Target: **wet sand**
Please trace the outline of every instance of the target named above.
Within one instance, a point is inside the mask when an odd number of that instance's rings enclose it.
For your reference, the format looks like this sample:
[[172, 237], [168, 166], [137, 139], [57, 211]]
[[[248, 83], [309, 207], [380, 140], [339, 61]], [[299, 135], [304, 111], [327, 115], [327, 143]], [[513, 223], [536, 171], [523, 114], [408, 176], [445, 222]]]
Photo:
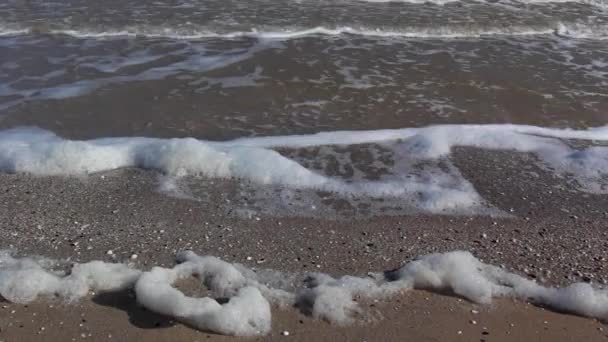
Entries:
[[[82, 96], [57, 100], [32, 101], [0, 111], [0, 129], [18, 126], [34, 126], [49, 130], [69, 139], [87, 139], [105, 137], [138, 136], [171, 138], [180, 137], [192, 137], [211, 140], [226, 140], [247, 136], [309, 134], [321, 131], [395, 129], [406, 127], [420, 127], [437, 124], [500, 124], [507, 123], [559, 127], [582, 128], [603, 125], [608, 104], [603, 99], [564, 104], [557, 101], [548, 101], [538, 93], [512, 85], [493, 98], [467, 103], [473, 107], [444, 114], [429, 113], [429, 104], [423, 103], [413, 106], [399, 92], [381, 91], [373, 97], [368, 90], [345, 90], [341, 102], [335, 104], [331, 94], [338, 91], [338, 84], [319, 85], [312, 89], [309, 83], [293, 84], [286, 80], [262, 87], [236, 87], [232, 88], [214, 87], [199, 94], [187, 82], [173, 78], [162, 80], [119, 84]], [[271, 70], [291, 57], [264, 55], [252, 61], [245, 61], [237, 64], [239, 70], [252, 71], [260, 61], [271, 64], [267, 69]], [[461, 99], [484, 97], [475, 87], [468, 87], [456, 75], [449, 85], [457, 90], [451, 96]], [[285, 65], [284, 69], [293, 70], [294, 75], [269, 74], [268, 79], [295, 77], [304, 71], [302, 66]], [[231, 77], [232, 68], [214, 72], [214, 78]], [[582, 105], [592, 103], [598, 107], [592, 111]], [[502, 109], [493, 108], [490, 103], [499, 102]], [[380, 96], [386, 96], [382, 101], [374, 99]], [[292, 103], [300, 103], [302, 107], [296, 107]], [[314, 102], [323, 103], [319, 108]]]
[[[294, 310], [273, 310], [273, 328], [269, 335], [262, 337], [241, 338], [250, 341], [427, 341], [605, 341], [608, 337], [605, 325], [594, 320], [549, 311], [526, 304], [507, 300], [497, 300], [491, 305], [475, 305], [461, 299], [415, 290], [386, 301], [368, 304], [369, 320], [343, 327], [312, 319]], [[5, 341], [206, 341], [232, 341], [240, 338], [223, 336], [195, 330], [166, 318], [146, 311], [135, 304], [133, 296], [128, 293], [117, 295], [100, 296], [75, 305], [40, 303], [25, 305], [3, 305], [0, 311], [0, 340]]]
[[[80, 178], [47, 177], [7, 174], [0, 175], [0, 234], [3, 238], [1, 248], [14, 250], [21, 255], [39, 255], [82, 262], [96, 259], [108, 261], [129, 261], [131, 254], [137, 254], [136, 266], [145, 269], [154, 265], [173, 266], [176, 251], [190, 248], [199, 254], [212, 255], [253, 268], [267, 268], [290, 272], [320, 271], [335, 275], [363, 275], [368, 272], [394, 269], [419, 255], [456, 250], [468, 250], [481, 260], [534, 279], [545, 285], [566, 285], [576, 281], [606, 284], [608, 271], [604, 268], [608, 217], [606, 198], [577, 192], [565, 181], [528, 166], [527, 156], [467, 149], [454, 153], [455, 162], [484, 198], [508, 215], [504, 217], [422, 215], [400, 216], [378, 216], [360, 219], [339, 219], [271, 217], [266, 216], [247, 218], [235, 216], [221, 194], [231, 192], [232, 181], [215, 181], [211, 196], [204, 201], [175, 198], [158, 192], [158, 173], [151, 171], [126, 169]], [[337, 327], [305, 317], [295, 309], [274, 310], [272, 335], [260, 339], [282, 339], [281, 331], [289, 331], [291, 339], [302, 340], [486, 340], [604, 340], [603, 324], [594, 320], [546, 311], [524, 303], [499, 300], [488, 306], [479, 306], [457, 298], [420, 291], [411, 291], [384, 303], [374, 303], [367, 311], [368, 317], [351, 327]], [[0, 315], [0, 341], [66, 340], [70, 338], [105, 339], [111, 334], [114, 340], [202, 340], [221, 337], [201, 333], [157, 315], [142, 312], [128, 293], [105, 295], [71, 305], [41, 302], [25, 306], [5, 303]], [[488, 335], [483, 335], [483, 327], [487, 327]], [[475, 316], [470, 310], [481, 311]]]

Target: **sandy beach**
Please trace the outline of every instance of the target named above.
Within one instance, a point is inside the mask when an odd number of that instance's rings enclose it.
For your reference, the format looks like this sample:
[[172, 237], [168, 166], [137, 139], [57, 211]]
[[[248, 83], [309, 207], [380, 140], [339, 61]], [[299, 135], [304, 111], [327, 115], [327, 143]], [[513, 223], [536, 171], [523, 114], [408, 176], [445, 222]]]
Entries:
[[608, 340], [608, 132], [607, 120], [608, 6], [605, 0], [234, 0], [9, 0], [0, 2], [0, 342], [43, 341], [204, 341], [208, 340], [311, 341], [601, 341]]
[[[334, 219], [274, 217], [239, 218], [220, 197], [231, 193], [232, 181], [214, 181], [216, 197], [201, 201], [171, 197], [158, 192], [158, 174], [153, 171], [127, 169], [74, 178], [2, 174], [0, 178], [3, 245], [24, 255], [38, 255], [77, 262], [100, 260], [111, 262], [130, 262], [143, 270], [152, 266], [172, 267], [177, 251], [190, 249], [201, 255], [212, 255], [256, 269], [271, 269], [295, 273], [317, 271], [337, 276], [348, 274], [364, 276], [367, 272], [392, 270], [420, 255], [457, 250], [468, 250], [485, 262], [497, 265], [547, 286], [564, 286], [577, 281], [605, 284], [608, 274], [605, 267], [605, 229], [607, 218], [605, 198], [576, 192], [548, 174], [535, 174], [537, 170], [521, 171], [522, 157], [512, 154], [469, 150], [456, 154], [456, 162], [466, 175], [470, 174], [476, 189], [510, 217], [430, 215], [378, 216], [360, 219]], [[348, 340], [485, 341], [536, 340], [540, 341], [605, 340], [604, 325], [596, 320], [558, 313], [523, 302], [501, 299], [489, 305], [481, 305], [449, 295], [417, 290], [412, 290], [384, 300], [364, 304], [364, 314], [352, 326], [340, 326], [311, 318], [295, 308], [273, 308], [272, 333], [260, 340]], [[131, 291], [106, 293], [71, 304], [50, 300], [23, 305], [3, 303], [0, 319], [2, 341], [35, 341], [44, 339], [143, 340], [185, 340], [231, 339], [214, 334], [199, 332], [167, 317], [149, 312], [137, 304]], [[502, 182], [490, 181], [494, 176], [473, 160], [482, 160], [494, 170], [500, 170]]]
[[422, 341], [581, 341], [602, 341], [608, 338], [605, 325], [595, 320], [551, 312], [528, 304], [501, 299], [489, 306], [478, 306], [457, 298], [415, 290], [396, 297], [389, 302], [369, 303], [370, 320], [343, 327], [312, 319], [293, 310], [274, 310], [273, 315], [273, 330], [267, 336], [246, 338], [230, 337], [199, 331], [146, 311], [134, 304], [132, 296], [121, 294], [108, 299], [100, 298], [74, 305], [39, 303], [25, 306], [7, 305], [2, 306], [2, 341], [46, 341], [50, 340], [75, 341], [225, 341], [283, 341], [287, 340], [304, 341], [401, 341], [405, 340]]

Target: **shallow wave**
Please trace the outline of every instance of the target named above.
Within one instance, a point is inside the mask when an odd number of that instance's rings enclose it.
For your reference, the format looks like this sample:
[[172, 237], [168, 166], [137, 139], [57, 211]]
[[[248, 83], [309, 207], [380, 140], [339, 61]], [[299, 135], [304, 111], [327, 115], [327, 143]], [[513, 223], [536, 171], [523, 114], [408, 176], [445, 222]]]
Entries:
[[[269, 31], [254, 29], [250, 31], [238, 31], [221, 33], [209, 31], [183, 31], [167, 29], [157, 30], [145, 30], [141, 31], [129, 30], [102, 32], [81, 31], [73, 30], [52, 30], [51, 34], [63, 34], [83, 38], [93, 38], [127, 36], [144, 36], [154, 38], [192, 39], [209, 38], [224, 38], [228, 39], [235, 38], [284, 39], [295, 39], [310, 36], [328, 36], [351, 35], [377, 37], [435, 38], [472, 38], [486, 36], [496, 36], [543, 35], [555, 33], [557, 29], [551, 28], [545, 28], [537, 29], [525, 27], [499, 28], [481, 28], [469, 27], [455, 28], [451, 27], [415, 28], [396, 30], [388, 30], [377, 28], [357, 28], [345, 26], [333, 28], [320, 26], [314, 28], [278, 30]], [[564, 33], [570, 32], [563, 29]]]
[[5, 36], [14, 36], [28, 34], [32, 31], [28, 29], [12, 29], [0, 27], [0, 37]]
[[601, 25], [595, 25], [573, 24], [566, 25], [560, 23], [556, 30], [556, 35], [563, 36], [572, 38], [585, 39], [596, 39], [603, 40], [608, 39], [608, 27]]
[[427, 4], [444, 5], [449, 3], [458, 2], [462, 0], [359, 0], [359, 1], [375, 3], [382, 3], [399, 2], [403, 3], [420, 4]]
[[98, 38], [137, 37], [160, 38], [191, 40], [210, 38], [230, 39], [249, 38], [283, 40], [294, 39], [311, 36], [332, 36], [349, 35], [388, 38], [392, 37], [428, 39], [459, 39], [501, 36], [536, 36], [551, 35], [579, 39], [608, 39], [608, 27], [604, 25], [597, 25], [582, 23], [568, 23], [558, 22], [552, 25], [491, 27], [470, 25], [461, 25], [429, 27], [382, 28], [341, 26], [337, 27], [329, 27], [321, 26], [309, 28], [254, 28], [249, 31], [218, 32], [205, 28], [198, 28], [186, 29], [166, 27], [126, 27], [113, 30], [105, 30], [101, 31], [86, 28], [54, 29], [44, 31], [36, 28], [4, 28], [0, 26], [0, 36], [16, 36], [36, 33], [58, 35], [66, 35], [78, 38]]
[[[446, 172], [440, 168], [417, 174], [412, 173], [417, 164], [442, 160], [447, 163], [453, 147], [472, 147], [490, 150], [506, 150], [537, 155], [541, 167], [558, 175], [570, 175], [575, 178], [580, 190], [593, 193], [607, 193], [608, 146], [593, 146], [582, 149], [573, 149], [560, 139], [608, 141], [608, 126], [580, 131], [513, 125], [446, 125], [393, 130], [328, 132], [311, 135], [244, 138], [231, 141], [217, 142], [191, 139], [110, 138], [81, 141], [66, 140], [47, 131], [36, 129], [13, 129], [0, 132], [0, 171], [29, 173], [42, 176], [51, 175], [81, 175], [130, 167], [159, 170], [170, 178], [177, 179], [191, 175], [199, 175], [209, 178], [238, 179], [264, 186], [279, 186], [291, 189], [316, 190], [328, 191], [345, 196], [408, 199], [416, 209], [432, 213], [461, 212], [476, 212], [484, 202], [471, 183], [463, 177], [456, 168]], [[294, 149], [315, 146], [385, 143], [392, 142], [396, 160], [395, 177], [376, 181], [357, 179], [347, 181], [307, 168], [296, 160], [277, 153], [274, 149], [282, 147]]]
[[[528, 4], [540, 4], [563, 3], [572, 3], [589, 5], [604, 8], [608, 8], [608, 1], [604, 0], [514, 0], [513, 2], [517, 3]], [[376, 3], [384, 3], [395, 2], [417, 4], [427, 4], [444, 5], [449, 3], [458, 2], [463, 2], [463, 0], [358, 0], [360, 1]], [[496, 4], [488, 1], [479, 0], [474, 2], [480, 2], [492, 4]]]

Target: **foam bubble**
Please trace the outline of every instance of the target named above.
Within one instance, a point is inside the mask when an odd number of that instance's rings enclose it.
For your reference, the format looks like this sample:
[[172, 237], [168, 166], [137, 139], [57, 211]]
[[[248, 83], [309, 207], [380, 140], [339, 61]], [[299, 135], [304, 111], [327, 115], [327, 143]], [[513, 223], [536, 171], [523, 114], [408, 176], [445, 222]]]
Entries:
[[[135, 288], [138, 302], [145, 307], [156, 312], [174, 317], [201, 330], [207, 330], [229, 335], [242, 335], [246, 336], [267, 334], [270, 330], [271, 320], [270, 305], [257, 288], [245, 285], [246, 279], [233, 265], [212, 257], [200, 257], [188, 252], [182, 259], [186, 260], [172, 269], [154, 267], [151, 271], [143, 273], [136, 283]], [[228, 303], [221, 305], [214, 299], [208, 297], [198, 298], [187, 297], [183, 293], [171, 286], [177, 280], [192, 276], [196, 274], [210, 290], [214, 291], [217, 296], [230, 298]]]
[[603, 40], [608, 39], [608, 27], [601, 25], [594, 25], [578, 23], [560, 23], [557, 27], [555, 31], [556, 35], [567, 37], [581, 39], [594, 39]]
[[[151, 49], [138, 50], [117, 56], [97, 56], [96, 58], [71, 56], [55, 65], [61, 69], [52, 71], [46, 74], [32, 77], [38, 80], [33, 86], [24, 87], [19, 84], [20, 79], [0, 84], [0, 97], [5, 96], [13, 99], [0, 104], [0, 109], [9, 108], [21, 102], [25, 99], [34, 100], [62, 99], [82, 96], [109, 85], [137, 81], [146, 81], [157, 80], [185, 72], [195, 72], [200, 73], [228, 66], [250, 58], [259, 51], [269, 48], [269, 44], [265, 44], [258, 42], [252, 42], [244, 47], [215, 51], [205, 44], [190, 44], [184, 45], [176, 44], [171, 47], [171, 51], [164, 51], [160, 53], [152, 52]], [[95, 70], [96, 76], [84, 79], [67, 77], [65, 81], [57, 83], [55, 79], [59, 76], [66, 74], [65, 63], [72, 63]], [[131, 66], [144, 65], [166, 58], [170, 55], [182, 57], [168, 64], [164, 63], [143, 68], [134, 68], [128, 72], [122, 72]], [[224, 81], [236, 83], [240, 80], [235, 78]], [[106, 33], [99, 33], [98, 38], [103, 38]], [[254, 79], [244, 80], [252, 83]]]
[[[84, 297], [89, 289], [116, 291], [134, 284], [137, 302], [152, 311], [171, 316], [196, 328], [231, 335], [262, 335], [271, 331], [271, 303], [280, 305], [293, 304], [314, 317], [338, 324], [350, 324], [365, 311], [357, 303], [362, 299], [388, 299], [400, 292], [412, 289], [425, 289], [444, 293], [448, 291], [477, 303], [488, 304], [496, 297], [510, 297], [580, 315], [602, 319], [608, 318], [608, 291], [585, 283], [576, 283], [563, 288], [544, 287], [533, 281], [480, 261], [469, 252], [455, 251], [422, 256], [393, 271], [381, 273], [370, 273], [368, 277], [344, 276], [337, 279], [322, 273], [310, 274], [303, 283], [290, 290], [281, 281], [290, 276], [280, 272], [265, 271], [266, 280], [273, 278], [277, 287], [265, 285], [258, 281], [256, 273], [240, 265], [231, 264], [211, 256], [201, 257], [189, 251], [177, 256], [182, 263], [173, 268], [153, 267], [150, 271], [140, 272], [122, 264], [115, 264], [98, 261], [74, 265], [69, 276], [50, 271], [50, 261], [27, 258], [15, 259], [5, 252], [0, 253], [0, 295], [9, 301], [28, 304], [38, 296], [58, 294], [72, 300]], [[176, 280], [195, 276], [210, 290], [213, 297], [194, 298], [186, 296], [172, 285]], [[228, 302], [222, 305], [215, 298], [227, 298]]]
[[11, 302], [20, 303], [27, 303], [33, 301], [40, 296], [58, 296], [69, 301], [80, 299], [92, 291], [116, 291], [131, 286], [139, 276], [140, 272], [123, 264], [111, 264], [98, 261], [92, 261], [88, 263], [73, 265], [70, 275], [66, 275], [61, 272], [55, 272], [50, 269], [51, 262], [47, 260], [37, 260], [29, 258], [14, 259], [7, 252], [3, 251], [0, 255], [0, 296]]
[[[606, 8], [606, 4], [605, 0], [514, 0], [513, 3], [530, 4], [541, 4], [566, 3], [581, 4], [593, 6], [601, 8]], [[360, 0], [360, 1], [381, 3], [388, 2], [397, 2], [419, 4], [427, 4], [444, 5], [455, 2], [460, 2], [463, 0]], [[480, 0], [475, 1], [477, 2], [484, 3], [499, 6], [500, 3], [488, 1]]]
[[[126, 27], [113, 30], [104, 30], [68, 28], [50, 30], [48, 34], [59, 35], [66, 35], [78, 38], [89, 39], [111, 39], [123, 37], [136, 37], [163, 38], [181, 40], [195, 40], [213, 38], [229, 39], [248, 38], [267, 40], [287, 40], [313, 36], [327, 36], [350, 35], [373, 37], [395, 37], [417, 39], [461, 39], [497, 36], [539, 36], [556, 34], [563, 37], [593, 39], [606, 39], [608, 31], [604, 25], [597, 25], [580, 22], [558, 22], [550, 25], [518, 25], [489, 27], [485, 25], [457, 25], [418, 27], [414, 26], [408, 27], [387, 28], [340, 26], [330, 27], [324, 26], [293, 28], [253, 28], [248, 31], [216, 31], [211, 28], [202, 27], [198, 28], [182, 29], [166, 27]], [[0, 30], [0, 36], [10, 36], [28, 34], [36, 31], [26, 28]]]
[[[449, 164], [451, 149], [456, 146], [530, 153], [537, 154], [543, 167], [560, 175], [572, 175], [582, 191], [605, 193], [608, 164], [608, 146], [597, 146], [575, 149], [564, 143], [561, 139], [576, 139], [600, 141], [608, 141], [608, 131], [605, 127], [585, 130], [553, 129], [529, 126], [507, 125], [446, 125], [412, 129], [347, 132], [328, 132], [304, 136], [245, 138], [223, 142], [213, 142], [193, 139], [107, 138], [84, 141], [67, 140], [40, 129], [12, 129], [0, 132], [0, 170], [7, 172], [25, 172], [37, 175], [80, 175], [129, 167], [135, 167], [158, 170], [172, 178], [197, 175], [212, 178], [236, 178], [262, 185], [275, 185], [295, 189], [323, 190], [349, 196], [368, 196], [380, 198], [408, 198], [418, 209], [434, 212], [456, 209], [460, 210], [480, 207], [483, 201], [470, 182], [463, 178], [454, 165], [445, 170], [439, 167], [426, 170], [414, 170], [418, 162], [442, 160]], [[310, 146], [382, 143], [388, 146], [391, 141], [396, 158], [411, 159], [405, 163], [398, 160], [390, 178], [377, 180], [357, 179], [345, 180], [306, 168], [295, 160], [276, 152], [273, 148], [298, 148]], [[169, 188], [177, 189], [174, 183]]]
[[444, 252], [422, 256], [398, 269], [382, 274], [371, 274], [376, 278], [360, 278], [348, 276], [337, 279], [319, 273], [312, 289], [306, 291], [300, 300], [309, 304], [315, 316], [339, 323], [352, 322], [352, 314], [361, 310], [351, 299], [355, 296], [365, 299], [389, 298], [399, 292], [411, 289], [423, 289], [442, 292], [450, 292], [477, 303], [488, 304], [496, 297], [509, 297], [532, 302], [536, 304], [580, 315], [602, 319], [608, 318], [608, 290], [596, 288], [586, 283], [576, 283], [563, 288], [545, 287], [516, 274], [510, 273], [498, 267], [481, 262], [470, 253], [465, 251]]

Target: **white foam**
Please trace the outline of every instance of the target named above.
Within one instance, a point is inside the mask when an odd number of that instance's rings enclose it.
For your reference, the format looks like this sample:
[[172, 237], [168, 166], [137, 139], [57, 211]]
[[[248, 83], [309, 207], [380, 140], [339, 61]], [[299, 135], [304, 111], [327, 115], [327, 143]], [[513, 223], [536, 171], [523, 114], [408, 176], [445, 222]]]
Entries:
[[[208, 28], [198, 28], [184, 29], [165, 27], [126, 27], [114, 30], [107, 30], [101, 31], [83, 28], [58, 29], [50, 30], [48, 34], [66, 35], [78, 38], [93, 38], [98, 39], [128, 37], [139, 37], [193, 40], [212, 38], [228, 39], [249, 38], [268, 40], [287, 40], [313, 36], [331, 36], [350, 35], [385, 38], [434, 39], [461, 39], [500, 36], [540, 36], [556, 34], [563, 37], [593, 39], [606, 39], [608, 32], [605, 26], [579, 22], [557, 22], [550, 25], [537, 25], [529, 26], [521, 25], [489, 27], [485, 25], [477, 27], [473, 25], [457, 25], [422, 27], [383, 28], [342, 26], [330, 27], [322, 26], [303, 28], [253, 28], [248, 31], [219, 32]], [[8, 29], [4, 30], [0, 29], [0, 36], [24, 35], [35, 31], [28, 28]]]
[[62, 139], [46, 131], [28, 129], [24, 130], [16, 129], [0, 133], [0, 170], [12, 172], [26, 172], [38, 175], [79, 175], [128, 167], [137, 167], [159, 170], [173, 177], [197, 175], [214, 178], [239, 178], [259, 184], [280, 185], [298, 189], [317, 189], [352, 195], [362, 194], [378, 197], [415, 197], [423, 195], [418, 203], [421, 209], [438, 211], [459, 207], [473, 207], [480, 199], [469, 183], [463, 180], [459, 185], [442, 186], [441, 178], [429, 179], [409, 179], [402, 182], [356, 182], [352, 184], [314, 172], [268, 148], [237, 145], [232, 142], [218, 143], [188, 139], [171, 139], [129, 138], [103, 139], [88, 141], [70, 141]]
[[[399, 293], [412, 289], [423, 289], [453, 293], [477, 303], [488, 304], [496, 297], [510, 297], [580, 315], [602, 319], [608, 318], [608, 291], [585, 283], [576, 283], [563, 288], [544, 287], [533, 281], [480, 261], [468, 252], [454, 251], [423, 256], [394, 271], [370, 274], [366, 277], [344, 276], [337, 279], [322, 273], [311, 274], [301, 285], [282, 286], [284, 278], [292, 279], [289, 275], [274, 271], [259, 272], [268, 279], [273, 278], [278, 287], [264, 285], [258, 281], [256, 273], [239, 265], [234, 265], [213, 257], [201, 257], [191, 252], [183, 253], [177, 257], [182, 263], [172, 268], [153, 267], [150, 271], [140, 272], [121, 264], [111, 264], [98, 261], [74, 265], [70, 275], [61, 275], [49, 271], [50, 260], [16, 259], [4, 252], [0, 253], [0, 294], [9, 301], [21, 303], [31, 302], [39, 295], [59, 294], [72, 300], [84, 297], [89, 289], [115, 291], [134, 284], [137, 301], [149, 310], [171, 316], [196, 328], [231, 335], [264, 335], [271, 329], [271, 303], [279, 305], [293, 304], [314, 317], [339, 324], [349, 324], [365, 312], [357, 303], [363, 299], [389, 299]], [[212, 297], [195, 298], [186, 296], [171, 285], [178, 280], [195, 275], [211, 291]], [[228, 298], [228, 303], [220, 304], [215, 298]]]
[[395, 2], [395, 3], [399, 2], [403, 3], [420, 4], [432, 4], [441, 6], [449, 3], [458, 2], [462, 0], [359, 0], [359, 1], [375, 3], [388, 3]]
[[448, 291], [477, 303], [489, 304], [493, 298], [510, 297], [564, 311], [605, 320], [608, 316], [608, 290], [596, 288], [586, 283], [576, 283], [563, 288], [544, 287], [533, 281], [491, 265], [485, 264], [468, 252], [457, 251], [452, 252], [426, 255], [415, 260], [394, 271], [374, 274], [372, 278], [360, 278], [349, 276], [336, 279], [326, 275], [316, 275], [317, 279], [312, 288], [306, 291], [300, 299], [312, 308], [314, 316], [341, 323], [352, 323], [352, 314], [361, 310], [352, 300], [354, 296], [369, 299], [389, 298], [399, 292], [411, 289], [423, 289], [443, 292]]
[[[607, 4], [605, 0], [513, 0], [514, 3], [527, 4], [555, 4], [566, 3], [581, 4], [593, 6], [601, 8], [606, 8]], [[460, 2], [463, 0], [360, 0], [360, 1], [381, 3], [392, 2], [396, 2], [418, 4], [427, 4], [444, 5], [449, 4], [455, 2]], [[499, 2], [493, 2], [481, 0], [477, 0], [476, 2], [484, 3], [493, 5], [498, 6], [502, 4]]]
[[[229, 335], [242, 335], [246, 336], [267, 334], [270, 330], [271, 324], [271, 316], [270, 305], [257, 288], [250, 286], [245, 286], [246, 278], [232, 265], [213, 257], [200, 257], [188, 252], [183, 258], [184, 262], [171, 269], [155, 267], [150, 271], [142, 274], [135, 286], [137, 299], [140, 304], [153, 311], [174, 317], [201, 330], [207, 330]], [[229, 302], [223, 305], [208, 297], [199, 298], [187, 297], [180, 291], [171, 286], [176, 280], [197, 275], [207, 287], [221, 297], [230, 297]]]
[[[188, 71], [200, 73], [206, 71], [217, 69], [248, 59], [256, 53], [269, 47], [269, 44], [257, 42], [246, 48], [239, 48], [227, 50], [220, 53], [209, 51], [204, 44], [191, 44], [186, 47], [160, 54], [139, 50], [127, 55], [95, 58], [95, 62], [91, 62], [91, 58], [83, 58], [85, 62], [74, 56], [68, 58], [72, 62], [88, 68], [93, 68], [106, 75], [101, 77], [70, 81], [58, 84], [52, 79], [66, 70], [56, 70], [40, 77], [40, 80], [45, 79], [44, 86], [24, 87], [16, 85], [20, 82], [7, 82], [0, 84], [0, 95], [15, 99], [0, 104], [0, 110], [8, 108], [21, 103], [24, 99], [33, 100], [62, 99], [81, 96], [112, 84], [140, 81], [157, 80]], [[134, 72], [121, 72], [121, 69], [134, 65], [142, 65], [158, 59], [165, 58], [170, 54], [180, 55], [185, 57], [168, 64], [147, 67]], [[237, 83], [238, 77], [231, 80], [213, 80]], [[252, 82], [258, 74], [254, 74], [250, 80], [243, 78], [245, 82]]]
[[16, 36], [20, 35], [29, 34], [31, 30], [27, 29], [9, 29], [0, 27], [0, 37], [5, 36]]
[[415, 288], [423, 288], [439, 290], [450, 290], [459, 295], [476, 302], [483, 303], [489, 303], [494, 297], [511, 297], [519, 299], [581, 315], [603, 319], [608, 318], [608, 292], [604, 289], [597, 289], [586, 283], [576, 283], [564, 288], [550, 288], [544, 287], [533, 281], [506, 271], [501, 268], [483, 263], [467, 252], [458, 251], [448, 253], [427, 255], [407, 264], [395, 272], [396, 280], [410, 284]]
[[[134, 31], [86, 32], [71, 30], [57, 30], [52, 32], [56, 34], [64, 34], [82, 38], [95, 38], [125, 36], [142, 36], [159, 38], [184, 39], [188, 40], [192, 39], [215, 38], [231, 39], [240, 38], [251, 38], [281, 40], [296, 39], [311, 36], [335, 36], [348, 34], [353, 35], [375, 37], [429, 38], [443, 39], [448, 38], [476, 38], [484, 36], [510, 36], [543, 35], [552, 34], [557, 30], [552, 27], [537, 29], [529, 27], [476, 28], [466, 27], [447, 27], [417, 28], [413, 27], [408, 29], [392, 30], [368, 28], [357, 28], [345, 26], [333, 28], [319, 26], [319, 27], [285, 30], [277, 30], [271, 31], [254, 29], [247, 31], [226, 32], [222, 33], [207, 31], [181, 32], [168, 29], [160, 30], [149, 30], [140, 32]], [[568, 35], [568, 32], [562, 32], [562, 35]]]
[[594, 39], [603, 40], [608, 39], [608, 27], [599, 25], [592, 25], [588, 24], [574, 23], [568, 24], [560, 23], [556, 30], [556, 34], [567, 37], [581, 39]]
[[469, 182], [463, 178], [455, 167], [447, 171], [439, 169], [414, 173], [406, 163], [392, 179], [373, 181], [358, 179], [346, 181], [311, 170], [273, 150], [279, 147], [296, 148], [325, 145], [345, 145], [393, 142], [398, 156], [418, 161], [447, 160], [454, 146], [473, 147], [491, 150], [505, 150], [537, 154], [543, 166], [559, 175], [572, 175], [583, 191], [605, 193], [608, 164], [608, 146], [594, 146], [577, 150], [568, 146], [560, 139], [577, 139], [599, 141], [608, 141], [608, 126], [586, 130], [554, 129], [530, 126], [506, 125], [446, 125], [421, 128], [392, 130], [327, 132], [310, 135], [244, 138], [223, 142], [213, 142], [193, 139], [107, 138], [84, 141], [74, 141], [63, 139], [50, 132], [38, 129], [12, 129], [0, 132], [0, 170], [7, 172], [24, 172], [42, 176], [49, 175], [81, 175], [130, 167], [159, 170], [169, 177], [178, 177], [198, 175], [210, 178], [236, 178], [262, 185], [274, 185], [297, 189], [323, 190], [350, 196], [368, 196], [384, 198], [408, 198], [419, 209], [434, 212], [477, 208], [484, 202]]
[[572, 3], [589, 5], [601, 8], [606, 8], [608, 4], [605, 0], [521, 0], [517, 1], [516, 2], [527, 4], [546, 4], [557, 3], [555, 4], [564, 3]]
[[116, 291], [131, 286], [139, 276], [139, 271], [122, 264], [111, 264], [98, 261], [93, 261], [83, 264], [77, 264], [72, 267], [71, 273], [67, 275], [59, 271], [54, 272], [48, 268], [52, 263], [47, 260], [36, 260], [29, 258], [15, 259], [6, 252], [0, 252], [0, 296], [12, 302], [19, 303], [27, 303], [33, 301], [39, 296], [57, 296], [70, 301], [77, 300], [86, 295], [91, 291]]

